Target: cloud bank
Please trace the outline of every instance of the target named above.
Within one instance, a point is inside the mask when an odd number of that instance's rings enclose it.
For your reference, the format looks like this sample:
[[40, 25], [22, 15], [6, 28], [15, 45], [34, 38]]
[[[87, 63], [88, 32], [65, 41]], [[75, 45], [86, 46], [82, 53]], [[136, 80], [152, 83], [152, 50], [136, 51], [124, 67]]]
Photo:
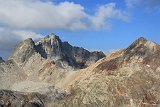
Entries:
[[126, 17], [123, 11], [116, 9], [116, 7], [115, 3], [111, 3], [100, 6], [96, 9], [97, 11], [92, 15], [85, 12], [85, 8], [82, 5], [73, 3], [74, 2], [62, 2], [58, 4], [54, 4], [54, 3], [49, 1], [45, 2], [38, 0], [0, 0], [0, 24], [11, 28], [29, 29], [33, 30], [34, 29], [54, 29], [75, 30], [79, 30], [88, 29], [88, 27], [95, 28], [99, 28], [104, 27], [104, 24], [108, 24], [105, 22], [109, 19], [113, 19], [126, 20]]
[[110, 22], [109, 24], [108, 20], [116, 20], [125, 21], [127, 20], [127, 16], [125, 12], [121, 10], [116, 8], [116, 4], [114, 3], [110, 3], [102, 5], [101, 5], [95, 9], [97, 11], [93, 11], [91, 15], [84, 10], [86, 10], [82, 5], [73, 3], [74, 2], [68, 2], [66, 1], [58, 3], [59, 4], [49, 1], [51, 0], [0, 0], [0, 51], [0, 56], [5, 56], [2, 54], [2, 50], [5, 54], [9, 51], [15, 46], [18, 42], [30, 37], [34, 39], [40, 38], [43, 36], [34, 32], [38, 31], [36, 30], [41, 30], [42, 32], [46, 30], [66, 30], [70, 31], [85, 30], [95, 30], [108, 29], [110, 26]]
[[20, 42], [22, 40], [29, 38], [33, 38], [34, 40], [38, 39], [42, 37], [42, 35], [34, 33], [34, 32], [23, 30], [15, 30], [0, 28], [0, 51], [6, 51], [11, 49], [18, 43], [16, 42]]

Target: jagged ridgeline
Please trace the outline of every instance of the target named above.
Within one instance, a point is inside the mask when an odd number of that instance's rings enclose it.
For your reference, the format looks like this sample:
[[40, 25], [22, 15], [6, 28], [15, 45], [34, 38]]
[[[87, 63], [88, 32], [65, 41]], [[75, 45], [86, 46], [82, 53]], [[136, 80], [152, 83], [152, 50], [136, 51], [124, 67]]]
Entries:
[[159, 107], [160, 105], [160, 45], [156, 43], [149, 41], [142, 37], [133, 42], [128, 48], [119, 50], [114, 52], [109, 55], [105, 56], [102, 52], [90, 52], [83, 48], [72, 46], [67, 42], [62, 42], [58, 36], [51, 34], [41, 39], [36, 43], [31, 39], [27, 39], [18, 44], [13, 51], [8, 61], [4, 61], [0, 56], [0, 107]]
[[[101, 52], [96, 51], [94, 52], [90, 52], [84, 48], [72, 46], [67, 42], [62, 42], [58, 36], [51, 34], [41, 39], [35, 43], [31, 38], [25, 40], [17, 44], [8, 60], [4, 61], [0, 56], [0, 89], [4, 89], [0, 93], [1, 93], [0, 100], [1, 100], [0, 105], [6, 106], [19, 107], [28, 105], [33, 106], [41, 106], [44, 104], [53, 103], [58, 100], [62, 99], [68, 94], [63, 87], [65, 85], [64, 78], [68, 78], [68, 74], [76, 71], [79, 69], [85, 68], [94, 63], [106, 55]], [[22, 95], [27, 94], [26, 97]], [[31, 100], [36, 99], [35, 102]], [[38, 97], [40, 93], [40, 98]], [[6, 91], [11, 90], [13, 91]], [[18, 92], [11, 92], [16, 91]]]
[[24, 63], [34, 54], [40, 54], [42, 58], [47, 59], [52, 61], [58, 65], [64, 68], [70, 66], [74, 68], [84, 68], [95, 62], [100, 59], [106, 56], [105, 55], [103, 52], [94, 51], [96, 52], [90, 52], [87, 50], [83, 48], [72, 46], [67, 42], [62, 42], [59, 37], [53, 34], [52, 34], [50, 35], [49, 35], [35, 43], [34, 42], [31, 38], [25, 40], [17, 45], [12, 54], [10, 58], [11, 59], [12, 59], [19, 65], [23, 64]]

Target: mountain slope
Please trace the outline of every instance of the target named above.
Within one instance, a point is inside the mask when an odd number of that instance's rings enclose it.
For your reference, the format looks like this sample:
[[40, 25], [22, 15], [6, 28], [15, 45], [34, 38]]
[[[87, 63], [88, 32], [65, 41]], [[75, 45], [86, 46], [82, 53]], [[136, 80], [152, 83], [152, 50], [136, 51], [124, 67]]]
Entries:
[[[87, 50], [82, 48], [71, 46], [69, 43], [61, 41], [58, 36], [54, 35], [48, 35], [48, 36], [40, 40], [36, 43], [30, 38], [23, 41], [18, 44], [17, 45], [14, 49], [9, 59], [10, 60], [4, 61], [1, 57], [0, 60], [0, 89], [2, 89], [13, 90], [11, 91], [2, 90], [1, 92], [7, 94], [3, 96], [0, 96], [1, 100], [3, 100], [2, 102], [7, 98], [5, 103], [9, 102], [10, 104], [6, 107], [11, 106], [15, 107], [14, 103], [19, 104], [18, 100], [26, 102], [28, 100], [27, 96], [34, 95], [35, 92], [40, 93], [41, 98], [39, 99], [43, 100], [45, 105], [49, 105], [49, 104], [53, 105], [55, 101], [63, 99], [67, 94], [64, 90], [57, 87], [57, 86], [61, 86], [61, 82], [69, 73], [79, 69], [84, 68], [95, 62], [99, 59], [105, 57], [105, 55], [101, 52], [90, 52]], [[30, 106], [36, 106], [36, 105], [41, 107], [43, 105], [37, 105], [37, 104], [33, 102], [35, 104], [30, 104]], [[15, 95], [18, 99], [15, 99], [11, 97]], [[5, 105], [3, 104], [0, 102], [1, 105]], [[45, 96], [45, 99], [42, 97]]]
[[58, 107], [156, 107], [160, 106], [160, 90], [159, 92], [160, 86], [160, 66], [159, 62], [160, 52], [160, 46], [154, 42], [148, 41], [144, 38], [140, 38], [137, 40], [126, 49], [118, 51], [99, 61], [98, 62], [82, 71], [76, 73], [71, 76], [72, 80], [68, 81], [65, 87], [71, 92], [71, 96], [65, 99], [57, 104]]

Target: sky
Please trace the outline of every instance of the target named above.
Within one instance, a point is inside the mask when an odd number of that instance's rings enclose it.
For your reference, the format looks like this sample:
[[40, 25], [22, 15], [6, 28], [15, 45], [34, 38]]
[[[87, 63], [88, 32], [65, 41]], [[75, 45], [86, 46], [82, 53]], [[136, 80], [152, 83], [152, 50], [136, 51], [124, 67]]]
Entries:
[[71, 45], [83, 47], [87, 49], [92, 51], [96, 50], [100, 50], [105, 52], [124, 48], [128, 47], [133, 41], [142, 36], [149, 40], [153, 41], [160, 44], [160, 0], [0, 0], [0, 56], [6, 60], [17, 43], [28, 38], [32, 38], [35, 40], [42, 38], [47, 35], [53, 33], [57, 35], [64, 41], [68, 41]]

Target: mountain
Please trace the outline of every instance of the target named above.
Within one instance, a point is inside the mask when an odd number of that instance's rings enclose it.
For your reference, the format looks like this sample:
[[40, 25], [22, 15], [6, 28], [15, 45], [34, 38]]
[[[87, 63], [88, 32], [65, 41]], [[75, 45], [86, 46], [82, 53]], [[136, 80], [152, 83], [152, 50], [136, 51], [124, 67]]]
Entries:
[[0, 95], [0, 99], [2, 102], [0, 103], [0, 107], [23, 107], [21, 106], [26, 107], [45, 107], [42, 105], [44, 105], [40, 98], [38, 97], [43, 97], [41, 96], [37, 93], [32, 94], [24, 95], [24, 93], [20, 93], [14, 92], [7, 90], [1, 90], [0, 93], [1, 93]]
[[[67, 94], [63, 89], [57, 88], [61, 86], [60, 81], [62, 80], [67, 76], [69, 72], [73, 72], [80, 69], [85, 68], [91, 64], [94, 63], [101, 58], [106, 57], [104, 56], [106, 55], [101, 52], [95, 51], [97, 52], [90, 52], [87, 50], [83, 48], [72, 46], [67, 42], [62, 42], [58, 36], [51, 34], [41, 39], [37, 42], [36, 43], [30, 38], [23, 41], [18, 44], [17, 45], [13, 50], [12, 54], [11, 55], [7, 61], [4, 61], [1, 57], [0, 60], [0, 89], [4, 89], [1, 92], [6, 94], [2, 94], [1, 99], [2, 100], [6, 97], [11, 100], [9, 103], [10, 105], [15, 106], [14, 103], [19, 104], [19, 101], [27, 101], [26, 97], [20, 97], [24, 95], [29, 96], [33, 93], [40, 93], [42, 97], [43, 96], [47, 96], [45, 98], [46, 102], [52, 102], [52, 104], [55, 100], [59, 100], [66, 96]], [[18, 98], [19, 99], [15, 99], [11, 96], [17, 96]], [[7, 100], [6, 104], [9, 101]], [[10, 90], [12, 91], [7, 91]], [[0, 104], [3, 105], [5, 104]]]
[[160, 106], [160, 90], [159, 92], [160, 86], [160, 58], [159, 60], [160, 54], [160, 46], [153, 42], [147, 40], [141, 37], [130, 45], [128, 48], [115, 52], [105, 58], [100, 60], [91, 66], [79, 72], [76, 72], [66, 84], [65, 88], [73, 95], [57, 104], [57, 107], [156, 107]]
[[29, 59], [32, 55], [37, 53], [41, 55], [44, 59], [48, 59], [53, 61], [53, 62], [58, 64], [62, 67], [64, 68], [68, 66], [70, 66], [76, 68], [84, 68], [91, 64], [91, 63], [95, 63], [97, 60], [102, 58], [106, 55], [101, 52], [95, 51], [97, 52], [90, 52], [87, 50], [83, 48], [71, 46], [68, 42], [62, 42], [59, 38], [59, 37], [53, 34], [51, 34], [40, 40], [36, 43], [30, 38], [18, 44], [14, 50], [10, 58], [11, 59], [13, 59], [16, 63], [21, 65], [22, 64]]
[[0, 57], [0, 58], [0, 63], [6, 62], [1, 58], [3, 57]]
[[34, 41], [30, 38], [25, 40], [24, 41], [19, 43], [14, 49], [10, 58], [11, 59], [19, 65], [20, 65], [20, 66], [28, 60], [36, 51]]
[[101, 52], [90, 52], [87, 50], [83, 48], [71, 46], [68, 42], [62, 42], [59, 38], [58, 36], [52, 34], [42, 39], [36, 43], [37, 50], [41, 55], [42, 57], [53, 60], [55, 62], [60, 61], [68, 63], [66, 64], [68, 65], [77, 68], [84, 68], [91, 64], [92, 63], [96, 62], [99, 59], [105, 57], [105, 55]]
[[32, 107], [156, 107], [160, 106], [160, 63], [160, 45], [141, 37], [135, 41], [128, 47], [114, 52], [106, 56], [101, 52], [90, 52], [83, 48], [72, 46], [67, 42], [62, 42], [58, 36], [51, 34], [41, 39], [35, 43], [32, 39], [28, 39], [23, 41], [17, 45], [8, 61], [3, 61], [1, 58], [0, 69], [0, 89], [4, 89], [0, 91], [0, 106], [13, 107], [21, 106]]

